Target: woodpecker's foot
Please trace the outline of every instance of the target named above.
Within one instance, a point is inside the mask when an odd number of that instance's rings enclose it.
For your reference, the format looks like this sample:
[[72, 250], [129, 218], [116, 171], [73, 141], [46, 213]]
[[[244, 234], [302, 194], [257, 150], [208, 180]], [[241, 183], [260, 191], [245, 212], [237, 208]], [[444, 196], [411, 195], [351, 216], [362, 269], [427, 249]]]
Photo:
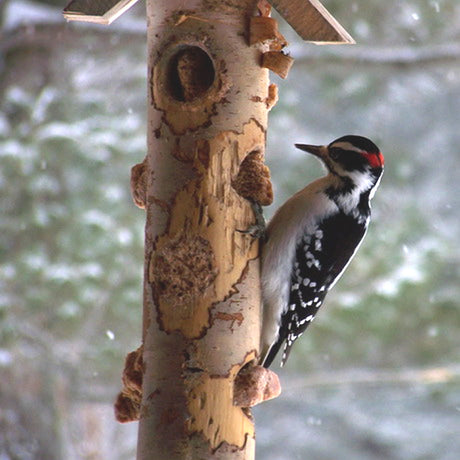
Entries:
[[237, 229], [237, 231], [244, 234], [248, 234], [254, 238], [261, 239], [265, 239], [266, 229], [266, 224], [265, 219], [263, 214], [263, 210], [261, 205], [255, 201], [249, 200], [255, 216], [256, 221], [255, 224], [251, 225], [248, 229], [244, 230]]
[[265, 234], [265, 227], [261, 228], [257, 225], [251, 225], [248, 229], [244, 230], [237, 229], [236, 231], [240, 233], [247, 234], [254, 238], [261, 239], [263, 239]]

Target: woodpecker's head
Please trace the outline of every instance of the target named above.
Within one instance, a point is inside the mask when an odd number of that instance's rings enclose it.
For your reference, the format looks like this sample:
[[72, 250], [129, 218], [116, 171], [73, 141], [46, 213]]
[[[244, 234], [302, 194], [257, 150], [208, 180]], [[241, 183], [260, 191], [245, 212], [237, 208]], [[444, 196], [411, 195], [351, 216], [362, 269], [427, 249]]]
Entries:
[[342, 178], [348, 178], [358, 188], [362, 191], [368, 190], [376, 186], [383, 172], [384, 162], [384, 158], [379, 149], [373, 142], [364, 137], [353, 135], [347, 135], [335, 140], [328, 145], [320, 146], [299, 144], [295, 144], [297, 148], [310, 153], [319, 158], [324, 164], [329, 172]]

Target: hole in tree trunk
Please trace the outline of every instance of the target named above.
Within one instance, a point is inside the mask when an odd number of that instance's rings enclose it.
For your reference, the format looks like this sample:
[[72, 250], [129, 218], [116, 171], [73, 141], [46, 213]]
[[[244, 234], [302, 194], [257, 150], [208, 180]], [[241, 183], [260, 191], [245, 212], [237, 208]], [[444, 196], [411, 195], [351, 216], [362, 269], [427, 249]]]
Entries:
[[215, 79], [215, 71], [213, 63], [208, 54], [198, 46], [182, 46], [176, 54], [172, 58], [170, 62], [168, 72], [169, 92], [174, 99], [184, 102], [190, 102], [203, 96], [212, 85]]

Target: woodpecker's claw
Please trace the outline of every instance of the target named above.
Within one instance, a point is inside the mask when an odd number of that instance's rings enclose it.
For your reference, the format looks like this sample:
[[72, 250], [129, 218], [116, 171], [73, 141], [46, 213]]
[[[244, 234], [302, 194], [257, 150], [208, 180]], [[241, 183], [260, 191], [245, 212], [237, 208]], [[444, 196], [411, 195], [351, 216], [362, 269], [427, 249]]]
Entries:
[[265, 239], [266, 229], [266, 224], [263, 212], [262, 206], [258, 203], [250, 200], [250, 203], [254, 213], [256, 221], [255, 224], [251, 225], [248, 229], [244, 230], [237, 229], [238, 233], [248, 234], [254, 238], [261, 239]]
[[265, 233], [265, 228], [262, 228], [257, 225], [252, 225], [246, 230], [244, 230], [236, 229], [236, 231], [243, 234], [247, 234], [254, 238], [260, 239], [260, 238], [264, 237]]

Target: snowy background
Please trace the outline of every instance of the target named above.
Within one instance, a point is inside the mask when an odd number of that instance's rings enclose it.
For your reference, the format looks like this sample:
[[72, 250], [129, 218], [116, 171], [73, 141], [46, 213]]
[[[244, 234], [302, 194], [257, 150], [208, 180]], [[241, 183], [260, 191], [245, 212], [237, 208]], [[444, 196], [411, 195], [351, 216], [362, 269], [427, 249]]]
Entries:
[[[322, 47], [301, 43], [285, 23], [281, 24], [296, 62], [286, 82], [271, 76], [280, 88], [280, 101], [271, 112], [267, 154], [277, 198], [268, 215], [288, 196], [322, 173], [319, 164], [293, 148], [295, 142], [326, 143], [344, 134], [362, 134], [376, 141], [386, 158], [386, 173], [373, 203], [374, 219], [360, 252], [326, 302], [314, 325], [296, 344], [287, 367], [279, 372], [283, 387], [282, 397], [255, 408], [258, 460], [331, 459], [458, 460], [460, 453], [460, 129], [460, 4], [457, 0], [353, 1], [323, 1], [360, 44], [352, 47]], [[132, 204], [129, 191], [130, 167], [145, 157], [146, 91], [145, 18], [142, 1], [110, 27], [65, 24], [60, 12], [65, 2], [0, 0], [0, 459], [135, 459], [136, 423], [121, 426], [113, 420], [112, 403], [118, 391], [125, 354], [140, 345], [144, 213]]]

